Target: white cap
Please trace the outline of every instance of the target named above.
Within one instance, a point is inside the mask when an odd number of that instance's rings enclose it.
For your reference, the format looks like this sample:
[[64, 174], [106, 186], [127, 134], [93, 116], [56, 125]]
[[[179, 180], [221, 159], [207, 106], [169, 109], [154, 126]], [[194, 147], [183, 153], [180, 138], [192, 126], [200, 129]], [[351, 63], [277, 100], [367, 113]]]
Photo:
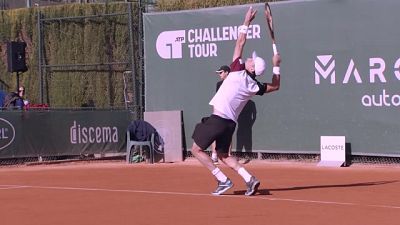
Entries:
[[265, 69], [266, 65], [264, 59], [263, 59], [260, 57], [258, 57], [256, 52], [254, 51], [253, 50], [252, 56], [253, 62], [254, 60], [255, 75], [259, 76], [262, 75]]

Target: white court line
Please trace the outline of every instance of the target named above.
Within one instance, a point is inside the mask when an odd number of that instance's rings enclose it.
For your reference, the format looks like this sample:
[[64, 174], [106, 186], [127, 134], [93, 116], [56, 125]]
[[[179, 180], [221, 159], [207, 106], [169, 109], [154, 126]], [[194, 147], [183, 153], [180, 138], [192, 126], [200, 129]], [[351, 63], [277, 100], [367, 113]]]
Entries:
[[0, 190], [16, 189], [22, 188], [26, 188], [28, 186], [13, 185], [0, 185]]
[[278, 201], [295, 202], [317, 204], [333, 205], [352, 206], [370, 207], [377, 208], [400, 209], [400, 206], [389, 205], [385, 205], [365, 204], [344, 202], [326, 201], [311, 200], [299, 199], [279, 198], [256, 196], [232, 195], [226, 195], [214, 196], [210, 194], [200, 193], [171, 192], [157, 191], [134, 190], [126, 189], [111, 189], [95, 188], [73, 187], [65, 187], [43, 186], [19, 185], [0, 185], [0, 187], [4, 186], [7, 188], [31, 188], [42, 189], [65, 190], [93, 191], [112, 192], [137, 193], [148, 194], [171, 195], [196, 196], [214, 197], [227, 198], [235, 198], [248, 199], [259, 200]]

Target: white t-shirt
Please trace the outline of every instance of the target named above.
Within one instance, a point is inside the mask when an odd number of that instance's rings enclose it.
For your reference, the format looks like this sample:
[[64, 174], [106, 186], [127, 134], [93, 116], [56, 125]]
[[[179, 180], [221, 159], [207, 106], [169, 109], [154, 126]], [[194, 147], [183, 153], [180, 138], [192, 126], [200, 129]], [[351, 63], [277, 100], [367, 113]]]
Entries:
[[[214, 107], [214, 114], [215, 114], [224, 118], [232, 120], [236, 122], [240, 113], [248, 101], [253, 96], [257, 94], [263, 94], [265, 90], [264, 84], [262, 84], [247, 74], [246, 70], [244, 69], [244, 65], [241, 59], [237, 58], [231, 65], [231, 70], [232, 70], [224, 81], [221, 86], [217, 92], [211, 100], [209, 104]], [[259, 93], [261, 88], [263, 88], [262, 93]]]

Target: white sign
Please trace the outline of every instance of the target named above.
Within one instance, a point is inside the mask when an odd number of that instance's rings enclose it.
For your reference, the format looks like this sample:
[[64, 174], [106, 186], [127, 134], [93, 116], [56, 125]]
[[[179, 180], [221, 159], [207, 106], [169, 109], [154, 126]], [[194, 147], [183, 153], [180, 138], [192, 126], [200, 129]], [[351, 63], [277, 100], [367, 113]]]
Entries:
[[320, 139], [320, 144], [321, 160], [318, 165], [319, 166], [330, 166], [339, 167], [344, 165], [346, 161], [345, 136], [321, 136]]
[[158, 133], [162, 138], [164, 142], [163, 150], [164, 154], [164, 162], [179, 162], [183, 161], [183, 155], [182, 132], [182, 111], [176, 110], [178, 111], [156, 111], [152, 112], [148, 111], [144, 112], [144, 120], [148, 122], [156, 129]]

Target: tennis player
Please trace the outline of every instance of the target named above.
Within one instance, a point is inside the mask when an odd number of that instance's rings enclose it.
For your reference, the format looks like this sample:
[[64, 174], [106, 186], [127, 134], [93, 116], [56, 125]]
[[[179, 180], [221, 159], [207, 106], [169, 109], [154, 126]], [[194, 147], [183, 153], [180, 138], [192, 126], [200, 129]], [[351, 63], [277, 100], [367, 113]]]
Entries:
[[244, 24], [238, 28], [239, 32], [234, 51], [230, 74], [226, 78], [217, 92], [212, 99], [209, 104], [213, 106], [213, 112], [211, 116], [196, 125], [195, 129], [192, 136], [194, 142], [191, 150], [193, 155], [199, 160], [201, 164], [208, 168], [218, 181], [218, 185], [212, 195], [220, 195], [230, 189], [233, 185], [232, 181], [214, 164], [209, 156], [203, 151], [210, 146], [213, 141], [216, 141], [216, 149], [220, 160], [238, 173], [244, 180], [247, 186], [246, 196], [253, 195], [257, 192], [260, 182], [256, 177], [251, 174], [239, 163], [235, 157], [229, 155], [228, 152], [239, 114], [248, 101], [255, 95], [260, 95], [279, 90], [280, 84], [280, 73], [279, 68], [281, 59], [279, 54], [274, 55], [272, 59], [273, 66], [273, 75], [271, 83], [262, 83], [257, 81], [256, 77], [262, 75], [265, 69], [265, 61], [253, 51], [252, 57], [243, 61], [241, 57], [246, 40], [247, 30], [252, 20], [255, 18], [256, 12], [251, 6], [245, 15]]

